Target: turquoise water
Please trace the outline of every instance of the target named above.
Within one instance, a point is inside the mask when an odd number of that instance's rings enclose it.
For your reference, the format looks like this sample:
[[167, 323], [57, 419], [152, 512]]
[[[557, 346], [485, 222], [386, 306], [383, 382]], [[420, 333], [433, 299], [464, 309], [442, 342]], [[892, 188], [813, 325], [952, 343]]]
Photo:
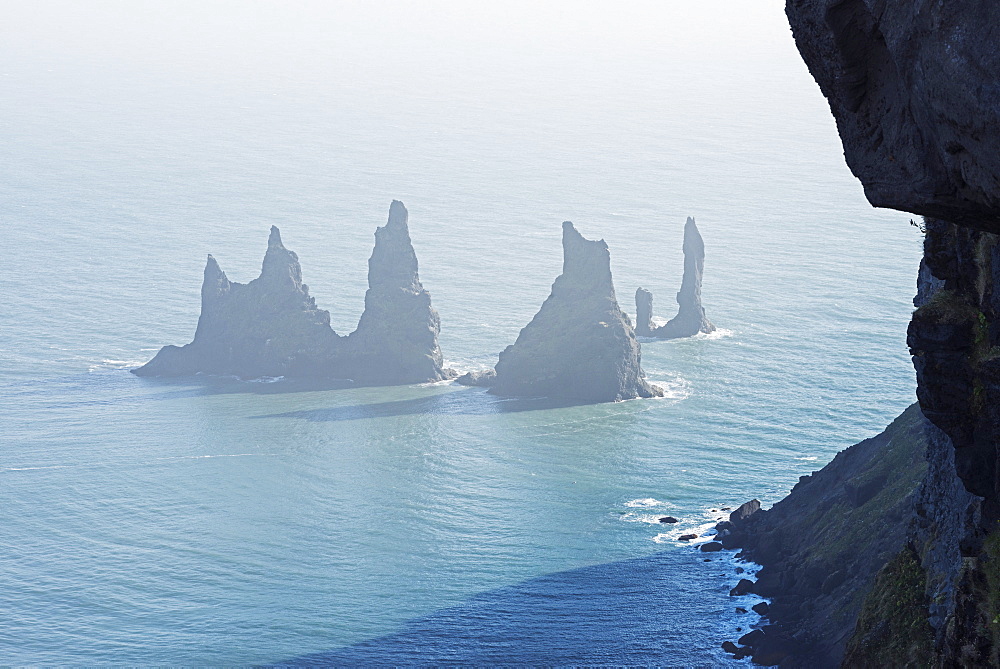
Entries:
[[[672, 537], [711, 522], [717, 509], [757, 497], [769, 504], [840, 449], [879, 431], [915, 398], [905, 336], [921, 239], [905, 215], [871, 210], [847, 168], [825, 103], [796, 56], [777, 1], [756, 7], [694, 10], [645, 41], [504, 51], [502, 45], [406, 39], [373, 64], [336, 58], [357, 45], [331, 39], [319, 62], [309, 48], [207, 66], [185, 50], [165, 59], [136, 41], [132, 54], [27, 39], [0, 40], [0, 131], [7, 158], [0, 167], [0, 214], [5, 254], [0, 269], [0, 550], [0, 662], [15, 664], [234, 664], [326, 660], [341, 662], [724, 663], [718, 644], [749, 621], [732, 613], [733, 564], [676, 544]], [[637, 285], [655, 292], [654, 313], [669, 318], [681, 273], [681, 237], [685, 216], [696, 216], [707, 247], [704, 301], [718, 333], [689, 340], [643, 343], [643, 366], [668, 398], [586, 406], [498, 398], [450, 384], [358, 389], [224, 379], [150, 380], [128, 374], [163, 344], [189, 342], [197, 320], [204, 255], [212, 252], [233, 281], [255, 277], [272, 223], [301, 258], [305, 280], [339, 332], [352, 331], [363, 306], [367, 256], [392, 197], [406, 202], [423, 281], [442, 317], [441, 344], [449, 364], [463, 370], [488, 366], [536, 311], [561, 267], [560, 222], [572, 219], [584, 235], [608, 240], [620, 302], [631, 314]], [[655, 520], [668, 512], [683, 522], [668, 531]], [[750, 17], [762, 40], [741, 30]]]

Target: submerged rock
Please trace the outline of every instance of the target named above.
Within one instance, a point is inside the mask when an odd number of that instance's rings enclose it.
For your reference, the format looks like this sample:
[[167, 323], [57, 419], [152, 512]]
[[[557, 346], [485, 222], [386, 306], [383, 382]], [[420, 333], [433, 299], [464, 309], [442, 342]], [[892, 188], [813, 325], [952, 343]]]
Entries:
[[701, 300], [701, 292], [703, 277], [705, 252], [704, 243], [693, 218], [688, 217], [685, 225], [683, 246], [684, 258], [684, 269], [681, 287], [676, 296], [679, 307], [677, 315], [663, 326], [656, 327], [652, 322], [652, 293], [642, 288], [638, 289], [635, 297], [637, 318], [636, 333], [640, 336], [650, 336], [662, 339], [669, 339], [687, 337], [700, 333], [709, 333], [715, 331], [715, 326], [707, 319]]
[[662, 396], [662, 390], [647, 383], [640, 365], [640, 348], [628, 317], [621, 310], [616, 300], [610, 267], [610, 255], [605, 241], [586, 240], [568, 221], [563, 223], [564, 272], [554, 282], [551, 293], [530, 323], [522, 329], [515, 343], [501, 352], [490, 392], [506, 396], [542, 396], [598, 402]]
[[443, 369], [441, 352], [437, 342], [440, 321], [417, 277], [417, 261], [408, 235], [406, 211], [401, 202], [392, 202], [388, 224], [376, 231], [376, 246], [369, 264], [369, 284], [365, 311], [355, 332], [345, 338], [337, 335], [331, 327], [329, 312], [318, 308], [303, 282], [297, 255], [283, 246], [278, 228], [272, 226], [260, 276], [247, 284], [230, 282], [213, 257], [209, 255], [202, 288], [202, 308], [194, 341], [182, 347], [165, 346], [149, 363], [131, 371], [140, 376], [234, 375], [245, 379], [266, 376], [348, 378], [364, 384], [386, 384], [434, 381], [454, 376], [452, 372]]

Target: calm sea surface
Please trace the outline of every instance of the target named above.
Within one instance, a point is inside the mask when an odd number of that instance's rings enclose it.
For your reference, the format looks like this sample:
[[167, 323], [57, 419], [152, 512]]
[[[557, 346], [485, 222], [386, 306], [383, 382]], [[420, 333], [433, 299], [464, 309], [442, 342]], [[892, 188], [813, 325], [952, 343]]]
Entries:
[[[795, 52], [777, 1], [753, 9], [759, 38], [741, 32], [742, 10], [688, 17], [637, 46], [505, 49], [486, 40], [447, 52], [411, 34], [371, 65], [348, 40], [267, 58], [256, 53], [213, 67], [193, 56], [159, 60], [137, 35], [134, 59], [96, 45], [81, 55], [14, 38], [0, 46], [0, 235], [0, 664], [236, 664], [294, 662], [380, 663], [709, 664], [727, 662], [718, 644], [752, 622], [726, 594], [737, 577], [726, 557], [712, 560], [672, 539], [719, 516], [714, 510], [756, 497], [769, 504], [847, 445], [874, 434], [915, 399], [905, 337], [921, 239], [904, 214], [871, 210], [848, 170], [826, 105]], [[127, 372], [165, 344], [190, 342], [197, 321], [202, 266], [211, 252], [233, 281], [256, 277], [271, 223], [301, 259], [305, 281], [340, 333], [352, 331], [363, 307], [368, 255], [392, 197], [405, 201], [423, 282], [442, 318], [441, 344], [449, 364], [460, 370], [488, 367], [536, 311], [561, 267], [560, 222], [571, 219], [586, 237], [607, 239], [620, 303], [631, 314], [638, 285], [654, 291], [656, 315], [671, 317], [681, 274], [684, 217], [695, 215], [707, 246], [704, 305], [720, 331], [688, 340], [642, 343], [643, 367], [668, 398], [583, 406], [498, 398], [451, 384], [346, 390], [279, 380], [140, 380]], [[682, 519], [670, 529], [656, 522], [665, 513]]]

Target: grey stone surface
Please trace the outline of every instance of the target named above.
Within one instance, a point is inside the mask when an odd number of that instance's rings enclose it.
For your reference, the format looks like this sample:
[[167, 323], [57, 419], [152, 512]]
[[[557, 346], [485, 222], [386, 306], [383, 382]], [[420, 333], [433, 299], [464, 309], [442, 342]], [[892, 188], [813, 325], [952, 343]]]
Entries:
[[432, 306], [430, 296], [419, 281], [417, 259], [408, 233], [408, 213], [402, 202], [394, 200], [391, 204], [387, 224], [375, 231], [375, 246], [369, 262], [369, 287], [365, 297], [365, 308], [356, 330], [348, 336], [341, 362], [349, 377], [363, 383], [383, 384], [420, 382], [454, 378], [455, 372], [444, 369], [442, 354], [437, 340], [440, 329], [439, 316]]
[[444, 369], [437, 337], [440, 321], [418, 279], [416, 258], [408, 235], [406, 209], [394, 200], [387, 225], [376, 230], [376, 244], [369, 266], [369, 290], [358, 330], [345, 338], [336, 334], [330, 326], [330, 313], [318, 308], [304, 283], [297, 255], [283, 246], [278, 228], [272, 226], [260, 276], [247, 284], [230, 282], [213, 257], [209, 255], [202, 288], [202, 309], [193, 343], [181, 347], [165, 346], [149, 363], [131, 371], [140, 376], [234, 375], [243, 378], [275, 376], [352, 379], [361, 384], [389, 384], [434, 381], [452, 377], [454, 373]]
[[1000, 63], [1000, 3], [925, 0], [788, 0], [786, 10], [798, 49], [830, 105], [841, 136], [848, 165], [863, 185], [872, 205], [900, 209], [996, 233], [1000, 232], [1000, 91], [997, 81]]
[[539, 396], [595, 402], [662, 396], [662, 390], [647, 383], [640, 365], [640, 347], [628, 317], [621, 310], [616, 300], [610, 267], [610, 255], [605, 241], [586, 240], [569, 222], [563, 222], [563, 272], [554, 282], [551, 293], [530, 323], [522, 329], [515, 343], [501, 353], [490, 392], [506, 396]]
[[496, 371], [493, 369], [481, 371], [471, 371], [460, 376], [455, 380], [459, 385], [482, 387], [488, 387], [492, 385], [496, 377]]
[[657, 327], [652, 322], [652, 293], [642, 288], [637, 289], [636, 300], [637, 319], [636, 332], [639, 336], [650, 336], [662, 339], [669, 339], [687, 337], [700, 333], [709, 333], [715, 331], [715, 327], [706, 317], [701, 298], [705, 253], [704, 242], [693, 218], [688, 217], [685, 224], [683, 245], [684, 261], [684, 269], [681, 287], [676, 296], [679, 307], [677, 315], [662, 326]]

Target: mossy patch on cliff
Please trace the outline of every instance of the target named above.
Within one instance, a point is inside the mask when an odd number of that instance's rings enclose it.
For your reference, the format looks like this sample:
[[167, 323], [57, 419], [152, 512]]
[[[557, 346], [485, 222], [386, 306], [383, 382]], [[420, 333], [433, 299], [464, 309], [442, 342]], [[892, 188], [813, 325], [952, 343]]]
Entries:
[[928, 621], [929, 613], [925, 595], [926, 577], [914, 550], [907, 545], [877, 575], [872, 589], [866, 598], [853, 635], [848, 642], [843, 663], [844, 667], [926, 667], [932, 665], [933, 631]]
[[915, 311], [914, 317], [935, 324], [941, 324], [978, 323], [978, 317], [980, 313], [972, 304], [956, 291], [952, 290], [938, 290], [926, 304]]
[[992, 638], [992, 654], [991, 661], [1000, 663], [1000, 527], [991, 533], [984, 541], [982, 554], [979, 563], [986, 580], [987, 592], [987, 618], [990, 622], [990, 628], [986, 636]]

